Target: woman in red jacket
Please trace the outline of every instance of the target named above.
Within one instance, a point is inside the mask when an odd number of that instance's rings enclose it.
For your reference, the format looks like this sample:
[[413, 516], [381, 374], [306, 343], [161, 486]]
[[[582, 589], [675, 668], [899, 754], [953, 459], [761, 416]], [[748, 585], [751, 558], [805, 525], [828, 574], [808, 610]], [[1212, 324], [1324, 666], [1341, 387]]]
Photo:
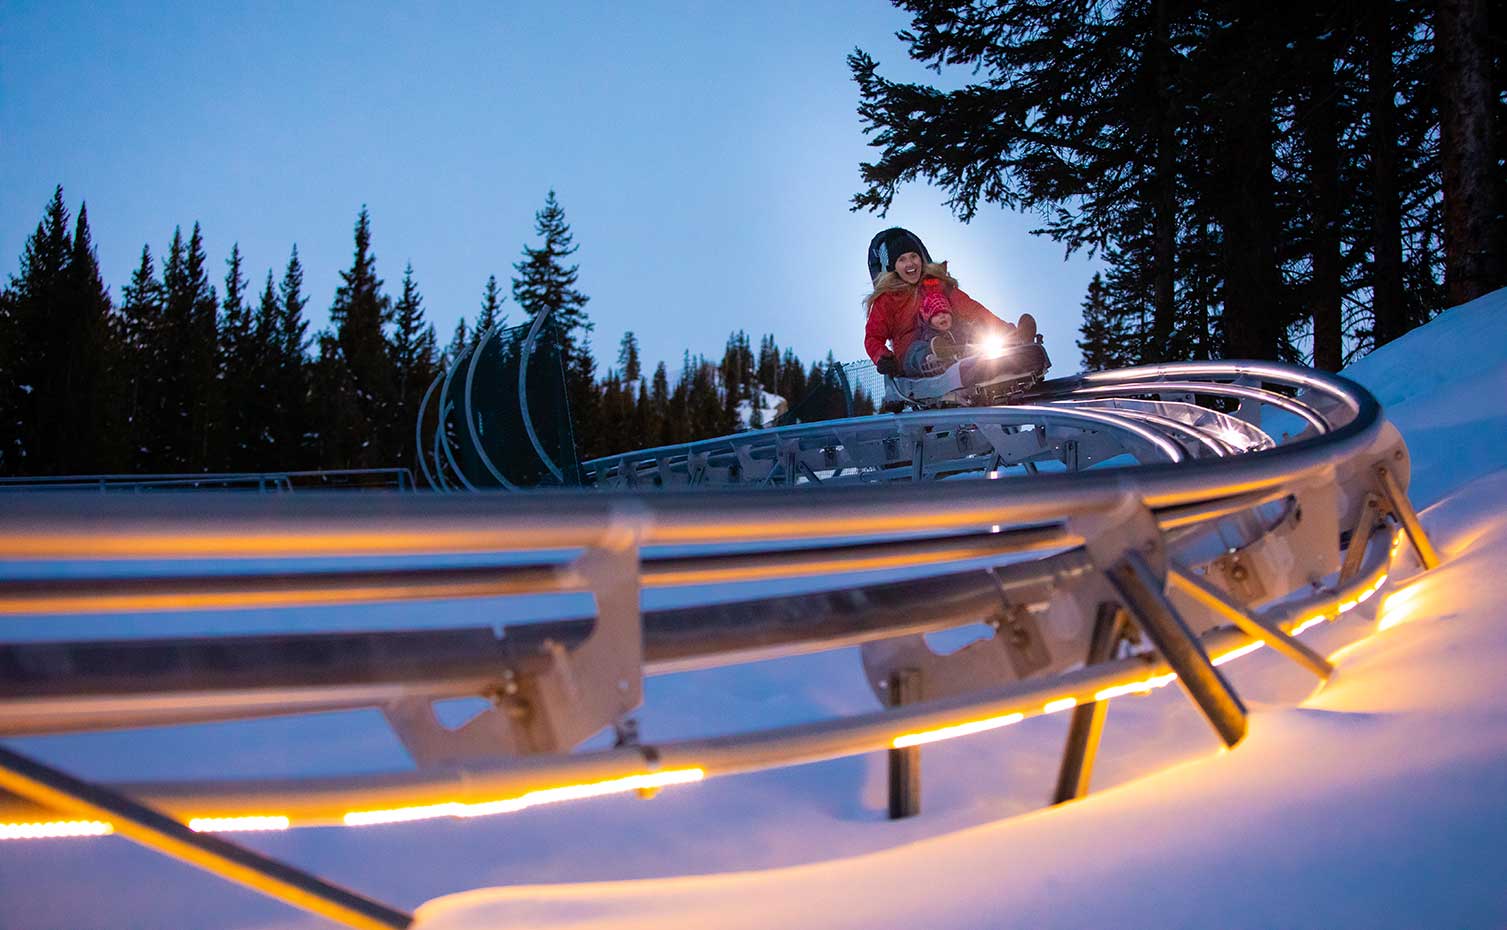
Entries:
[[[934, 263], [922, 242], [912, 232], [896, 226], [878, 233], [871, 242], [867, 259], [875, 290], [864, 300], [867, 313], [865, 349], [881, 374], [919, 377], [932, 373], [923, 368], [926, 352], [923, 344], [917, 344], [926, 322], [942, 312], [950, 312], [955, 326], [972, 330], [975, 338], [991, 334], [1004, 339], [1007, 345], [1034, 342], [1037, 324], [1028, 312], [1014, 325], [1003, 321], [960, 289], [944, 263]], [[960, 373], [965, 384], [986, 380], [994, 375], [986, 358], [965, 359]]]

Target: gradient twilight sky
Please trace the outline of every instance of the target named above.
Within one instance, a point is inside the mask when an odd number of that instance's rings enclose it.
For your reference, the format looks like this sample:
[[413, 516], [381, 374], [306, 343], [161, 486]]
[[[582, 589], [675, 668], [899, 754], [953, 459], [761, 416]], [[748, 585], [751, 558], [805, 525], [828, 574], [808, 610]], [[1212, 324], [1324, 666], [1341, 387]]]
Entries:
[[1093, 263], [1029, 232], [1036, 219], [987, 207], [966, 227], [950, 216], [935, 188], [909, 186], [886, 219], [847, 209], [867, 148], [845, 57], [856, 45], [875, 55], [887, 77], [938, 80], [907, 59], [894, 34], [908, 19], [884, 0], [727, 3], [358, 3], [0, 0], [0, 270], [14, 275], [24, 243], [59, 182], [73, 214], [85, 200], [106, 283], [117, 298], [147, 243], [159, 258], [177, 226], [201, 222], [218, 288], [232, 243], [239, 242], [256, 293], [270, 267], [280, 274], [295, 241], [301, 254], [314, 329], [324, 325], [340, 272], [351, 263], [353, 221], [363, 203], [370, 208], [379, 273], [394, 294], [409, 260], [443, 346], [461, 314], [474, 321], [487, 275], [507, 284], [548, 190], [554, 188], [573, 230], [598, 360], [611, 365], [624, 330], [637, 332], [647, 361], [669, 361], [673, 376], [683, 349], [719, 358], [729, 331], [770, 332], [809, 362], [833, 349], [840, 359], [861, 358], [867, 240], [888, 224], [912, 228], [976, 298], [1003, 316], [1037, 313], [1060, 375], [1077, 370], [1076, 325]]

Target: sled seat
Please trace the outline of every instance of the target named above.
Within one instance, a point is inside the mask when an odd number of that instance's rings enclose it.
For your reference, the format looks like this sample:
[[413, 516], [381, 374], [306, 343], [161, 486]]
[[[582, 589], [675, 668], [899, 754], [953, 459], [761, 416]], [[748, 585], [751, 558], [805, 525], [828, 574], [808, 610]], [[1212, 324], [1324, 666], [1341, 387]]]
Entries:
[[886, 376], [884, 402], [887, 407], [933, 407], [995, 405], [1008, 402], [1040, 381], [1050, 366], [1050, 360], [1038, 334], [1036, 342], [1009, 347], [991, 357], [1004, 359], [1004, 370], [990, 380], [972, 385], [964, 385], [961, 376], [961, 359], [939, 374], [920, 378]]

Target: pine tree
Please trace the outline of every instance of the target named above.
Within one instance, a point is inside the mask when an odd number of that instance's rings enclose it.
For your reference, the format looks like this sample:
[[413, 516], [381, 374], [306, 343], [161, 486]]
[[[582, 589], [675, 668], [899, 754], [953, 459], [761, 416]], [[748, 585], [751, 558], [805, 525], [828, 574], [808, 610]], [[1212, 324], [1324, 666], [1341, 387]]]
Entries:
[[162, 343], [161, 331], [165, 294], [156, 274], [149, 246], [144, 245], [139, 264], [122, 293], [117, 342], [121, 361], [121, 399], [124, 421], [125, 450], [123, 466], [129, 471], [144, 473], [162, 470], [160, 455], [164, 432], [163, 384], [165, 360], [161, 355]]
[[563, 263], [577, 251], [564, 211], [551, 190], [542, 209], [536, 213], [536, 234], [543, 240], [538, 247], [524, 246], [524, 259], [514, 265], [517, 276], [512, 279], [513, 298], [531, 321], [541, 313], [548, 314], [549, 322], [544, 331], [545, 338], [558, 351], [566, 377], [566, 394], [579, 453], [584, 458], [593, 458], [586, 450], [601, 448], [598, 395], [594, 359], [590, 357], [589, 335], [593, 328], [584, 309], [589, 299], [577, 289], [578, 266]]
[[639, 345], [635, 335], [632, 331], [626, 331], [620, 342], [618, 357], [618, 365], [625, 383], [635, 383], [640, 380], [642, 373]]
[[671, 396], [666, 365], [662, 360], [656, 367], [650, 388], [649, 403], [656, 431], [652, 437], [648, 437], [647, 441], [652, 445], [664, 445], [674, 442], [671, 418]]
[[531, 320], [541, 312], [548, 313], [559, 331], [564, 357], [575, 355], [580, 337], [594, 328], [584, 311], [589, 298], [576, 289], [578, 265], [564, 265], [564, 260], [577, 251], [564, 211], [551, 190], [542, 209], [536, 213], [536, 233], [543, 241], [538, 247], [524, 246], [524, 259], [514, 265], [517, 275], [513, 280], [513, 298]]
[[257, 429], [253, 422], [257, 395], [260, 389], [257, 365], [259, 359], [252, 313], [246, 302], [246, 284], [241, 253], [237, 242], [228, 260], [224, 296], [221, 302], [219, 329], [219, 375], [225, 401], [223, 424], [224, 440], [218, 469], [226, 471], [254, 471], [262, 466], [253, 456]]
[[1501, 40], [1507, 33], [1507, 8], [1484, 0], [1439, 0], [1434, 18], [1440, 92], [1444, 227], [1445, 278], [1450, 306], [1469, 301], [1507, 283], [1507, 184], [1502, 177], [1501, 160], [1507, 153], [1495, 150], [1503, 128], [1494, 125], [1500, 118], [1506, 89], [1500, 80], [1493, 86], [1493, 56], [1506, 57]]
[[[416, 451], [413, 447], [414, 424], [422, 394], [434, 376], [436, 364], [433, 329], [425, 323], [421, 296], [418, 290], [411, 263], [405, 266], [401, 295], [394, 308], [394, 328], [388, 351], [396, 374], [396, 415], [392, 421], [393, 433], [388, 442], [388, 448], [396, 450], [396, 461], [407, 465], [414, 461]], [[495, 294], [495, 277], [488, 288]]]
[[1133, 358], [1127, 358], [1124, 325], [1109, 305], [1107, 289], [1100, 273], [1095, 273], [1082, 304], [1082, 321], [1077, 345], [1082, 354], [1083, 370], [1096, 371], [1123, 367], [1134, 362]]
[[114, 312], [108, 292], [100, 276], [85, 205], [81, 203], [63, 284], [65, 316], [52, 322], [63, 332], [63, 351], [59, 401], [66, 405], [59, 415], [61, 457], [57, 465], [61, 471], [83, 473], [114, 471], [121, 463], [123, 418], [117, 386], [120, 370], [115, 342]]
[[807, 375], [803, 364], [792, 349], [788, 348], [782, 353], [777, 392], [786, 400], [788, 406], [793, 407], [803, 399], [807, 390]]
[[[275, 414], [268, 429], [271, 447], [271, 458], [263, 467], [273, 466], [289, 470], [313, 468], [317, 463], [313, 444], [324, 432], [323, 425], [314, 423], [310, 394], [312, 374], [309, 358], [308, 322], [303, 314], [308, 302], [303, 293], [303, 270], [295, 243], [278, 287], [275, 332], [276, 359], [270, 392], [275, 401]], [[269, 295], [264, 292], [264, 302]]]
[[500, 307], [503, 299], [500, 294], [496, 276], [490, 275], [485, 286], [481, 308], [472, 336], [472, 341], [478, 341], [495, 325], [500, 321]]
[[277, 423], [280, 416], [276, 394], [281, 351], [279, 325], [281, 315], [273, 273], [269, 267], [255, 310], [247, 312], [251, 317], [248, 379], [251, 386], [249, 395], [237, 402], [243, 412], [245, 436], [246, 469], [261, 472], [277, 470], [279, 466], [275, 437]]
[[325, 468], [367, 468], [391, 465], [396, 451], [387, 447], [400, 415], [396, 400], [396, 374], [384, 334], [384, 326], [390, 321], [391, 301], [382, 291], [382, 280], [377, 276], [375, 255], [371, 252], [370, 216], [364, 205], [357, 217], [354, 235], [355, 247], [351, 269], [343, 271], [330, 312], [334, 341], [321, 345], [322, 391], [335, 391], [340, 396], [323, 396], [324, 412], [322, 423]]
[[[575, 352], [562, 360], [566, 385], [567, 399], [578, 457], [583, 461], [606, 454], [603, 430], [601, 395], [597, 385], [595, 362], [588, 335]], [[549, 346], [539, 345], [534, 351], [550, 351]], [[552, 328], [552, 323], [545, 328]]]
[[442, 366], [447, 369], [456, 363], [469, 346], [471, 341], [468, 332], [465, 318], [463, 316], [458, 319], [451, 341], [447, 346], [442, 357]]
[[11, 279], [7, 294], [11, 363], [0, 375], [0, 404], [5, 432], [0, 435], [0, 463], [9, 474], [55, 474], [65, 456], [59, 447], [58, 418], [65, 413], [66, 398], [61, 398], [58, 368], [65, 350], [59, 330], [53, 322], [66, 316], [67, 273], [72, 244], [68, 228], [70, 220], [59, 185], [36, 229], [24, 245], [19, 276]]

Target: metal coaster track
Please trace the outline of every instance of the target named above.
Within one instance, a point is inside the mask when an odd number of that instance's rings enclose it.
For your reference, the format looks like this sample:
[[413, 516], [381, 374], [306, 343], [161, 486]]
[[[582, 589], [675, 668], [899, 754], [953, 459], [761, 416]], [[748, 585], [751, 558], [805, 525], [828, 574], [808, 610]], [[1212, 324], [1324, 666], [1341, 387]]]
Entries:
[[[91, 786], [4, 749], [0, 764], [0, 837], [10, 821], [89, 833], [80, 823], [100, 824], [353, 926], [403, 926], [407, 915], [353, 903], [277, 863], [249, 864], [187, 828], [289, 827], [476, 816], [551, 802], [887, 749], [894, 753], [892, 812], [914, 812], [914, 777], [903, 774], [918, 745], [1070, 708], [1075, 716], [1057, 799], [1084, 794], [1107, 700], [1177, 681], [1228, 746], [1245, 734], [1245, 708], [1214, 665], [1265, 644], [1323, 676], [1330, 666], [1294, 636], [1353, 608], [1380, 589], [1403, 537], [1428, 569], [1438, 560], [1406, 498], [1407, 449], [1370, 394], [1348, 380], [1291, 366], [1257, 363], [1178, 363], [1043, 382], [1022, 406], [931, 411], [806, 424], [600, 459], [583, 467], [596, 488], [488, 494], [262, 497], [28, 495], [9, 501], [0, 518], [0, 608], [16, 624], [37, 616], [495, 598], [551, 592], [590, 592], [596, 615], [481, 629], [16, 643], [0, 646], [0, 736], [158, 725], [378, 706], [417, 764], [411, 773], [249, 781], [234, 778]], [[879, 708], [870, 713], [759, 732], [649, 745], [637, 740], [632, 722], [644, 676], [857, 645]], [[921, 634], [982, 620], [996, 633], [945, 657], [931, 652]], [[432, 702], [465, 695], [488, 697], [495, 707], [455, 731], [437, 724]], [[693, 603], [675, 610], [642, 612], [638, 597], [647, 587], [685, 587]], [[573, 752], [586, 737], [616, 726], [620, 745], [607, 751]], [[785, 594], [771, 581], [820, 577], [828, 591]], [[118, 560], [140, 560], [142, 570], [119, 572]]]

